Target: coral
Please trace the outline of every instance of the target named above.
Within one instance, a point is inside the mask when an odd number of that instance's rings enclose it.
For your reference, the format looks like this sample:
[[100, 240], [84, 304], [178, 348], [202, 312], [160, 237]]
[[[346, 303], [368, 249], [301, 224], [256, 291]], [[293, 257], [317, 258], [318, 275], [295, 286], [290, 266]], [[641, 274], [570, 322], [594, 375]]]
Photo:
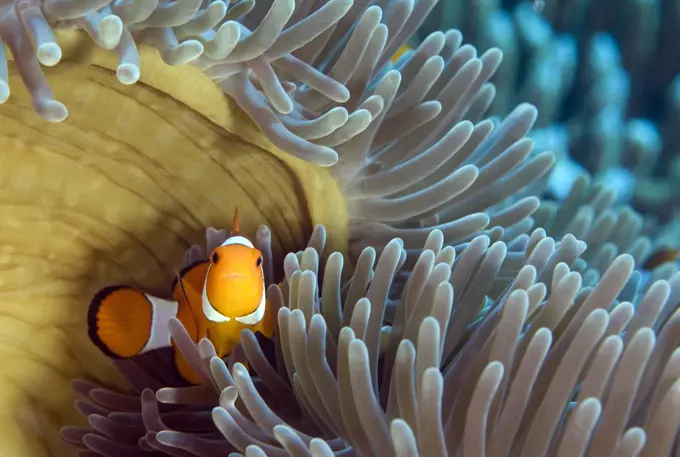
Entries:
[[[641, 281], [646, 273], [651, 273], [653, 279], [667, 279], [677, 271], [680, 266], [675, 260], [677, 247], [680, 246], [679, 221], [677, 217], [666, 223], [661, 224], [653, 218], [635, 211], [627, 205], [617, 204], [616, 190], [600, 184], [594, 184], [588, 174], [577, 177], [569, 193], [563, 201], [543, 199], [540, 207], [533, 216], [536, 225], [538, 229], [531, 234], [532, 238], [539, 236], [561, 237], [568, 233], [586, 241], [588, 248], [582, 259], [574, 268], [588, 277], [588, 283], [595, 283], [617, 255], [624, 253], [631, 255], [638, 266], [644, 269], [648, 261], [652, 262], [648, 272], [636, 272], [632, 279], [637, 282]], [[654, 257], [665, 251], [669, 251], [669, 258], [661, 262], [654, 261]]]
[[[284, 291], [273, 285], [267, 290], [279, 305], [279, 332], [274, 349], [261, 345], [249, 330], [242, 335], [243, 353], [226, 361], [218, 359], [208, 341], [193, 345], [177, 320], [170, 326], [181, 349], [206, 381], [202, 387], [165, 387], [153, 377], [148, 360], [120, 365], [134, 389], [124, 393], [76, 380], [80, 411], [89, 418], [90, 428], [65, 428], [61, 435], [68, 441], [106, 456], [135, 453], [135, 448], [160, 451], [162, 455], [222, 455], [273, 456], [299, 455], [330, 456], [339, 453], [388, 456], [446, 455], [489, 455], [612, 456], [617, 455], [670, 456], [680, 419], [679, 386], [677, 381], [678, 309], [680, 305], [680, 275], [653, 282], [635, 302], [624, 301], [626, 285], [634, 269], [630, 255], [617, 256], [594, 286], [586, 286], [580, 273], [569, 270], [586, 246], [567, 234], [558, 247], [541, 242], [528, 253], [512, 282], [496, 299], [484, 299], [491, 283], [502, 271], [508, 248], [479, 235], [459, 258], [442, 244], [442, 232], [432, 231], [402, 294], [390, 299], [390, 289], [406, 256], [401, 239], [391, 240], [379, 256], [369, 247], [359, 257], [371, 259], [358, 268], [346, 286], [340, 281], [344, 258], [338, 253], [323, 255], [323, 231], [306, 251], [286, 256]], [[380, 357], [380, 334], [384, 316], [393, 324], [386, 352]], [[244, 360], [255, 370], [255, 375], [243, 368]]]
[[544, 201], [535, 215], [536, 223], [545, 233], [554, 238], [559, 238], [568, 233], [586, 242], [589, 250], [581, 257], [587, 262], [588, 268], [592, 269], [590, 275], [597, 275], [593, 279], [597, 281], [599, 274], [603, 273], [617, 256], [623, 253], [631, 255], [636, 264], [641, 265], [655, 247], [648, 236], [643, 236], [650, 233], [652, 227], [645, 227], [643, 217], [628, 207], [615, 205], [616, 195], [612, 189], [592, 184], [588, 176], [583, 175], [578, 178], [564, 202]]
[[551, 143], [550, 148], [562, 156], [567, 153], [579, 162], [599, 180], [617, 188], [620, 198], [630, 201], [638, 209], [666, 219], [673, 214], [667, 208], [680, 206], [680, 192], [675, 184], [679, 170], [677, 125], [680, 90], [680, 66], [674, 44], [678, 39], [677, 25], [680, 12], [676, 2], [670, 1], [545, 1], [508, 0], [504, 1], [470, 1], [440, 2], [421, 33], [423, 39], [430, 31], [452, 27], [460, 28], [469, 42], [481, 50], [499, 46], [506, 56], [494, 79], [497, 94], [491, 109], [493, 113], [504, 115], [520, 101], [535, 104], [540, 112], [533, 135]]

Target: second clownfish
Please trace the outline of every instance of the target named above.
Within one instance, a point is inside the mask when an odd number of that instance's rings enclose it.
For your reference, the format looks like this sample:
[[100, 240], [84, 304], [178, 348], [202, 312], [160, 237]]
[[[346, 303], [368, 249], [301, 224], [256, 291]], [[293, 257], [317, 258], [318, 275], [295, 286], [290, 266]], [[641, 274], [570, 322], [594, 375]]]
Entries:
[[[219, 357], [228, 356], [239, 342], [242, 330], [247, 329], [263, 334], [266, 338], [273, 338], [276, 329], [277, 311], [267, 303], [261, 252], [246, 238], [239, 234], [238, 214], [235, 213], [232, 229], [228, 238], [218, 247], [213, 250], [208, 260], [196, 262], [182, 270], [172, 286], [172, 300], [157, 297], [130, 286], [122, 285], [106, 287], [95, 295], [90, 305], [88, 317], [89, 337], [108, 356], [114, 358], [130, 358], [157, 349], [175, 346], [169, 331], [168, 321], [174, 317], [179, 319], [195, 343], [206, 337], [212, 342]], [[186, 362], [179, 351], [175, 348], [175, 363], [180, 374], [190, 383], [199, 384], [200, 380]]]
[[393, 56], [390, 59], [392, 63], [395, 63], [406, 53], [413, 50], [413, 48], [407, 44], [403, 44], [405, 45], [400, 46]]
[[647, 258], [644, 262], [642, 266], [643, 270], [653, 270], [658, 267], [664, 264], [680, 260], [680, 248], [663, 247], [659, 249]]

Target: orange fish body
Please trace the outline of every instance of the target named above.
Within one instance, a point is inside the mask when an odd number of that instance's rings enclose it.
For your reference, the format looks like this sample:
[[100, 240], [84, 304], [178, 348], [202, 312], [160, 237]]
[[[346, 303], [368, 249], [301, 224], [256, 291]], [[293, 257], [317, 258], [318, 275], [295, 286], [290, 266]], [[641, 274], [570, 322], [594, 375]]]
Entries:
[[[90, 305], [88, 320], [90, 338], [105, 354], [113, 358], [128, 358], [165, 347], [174, 347], [174, 342], [170, 336], [168, 322], [173, 316], [180, 320], [194, 343], [207, 337], [213, 344], [219, 357], [224, 357], [230, 354], [239, 341], [241, 332], [246, 329], [261, 333], [268, 338], [272, 338], [276, 330], [276, 310], [267, 304], [261, 253], [249, 240], [239, 234], [237, 213], [230, 237], [211, 253], [209, 260], [196, 262], [181, 271], [172, 288], [172, 301], [153, 296], [130, 286], [115, 286], [104, 288], [96, 294]], [[200, 384], [200, 380], [181, 355], [180, 351], [175, 349], [175, 364], [181, 375], [192, 384]]]
[[211, 341], [220, 357], [228, 355], [239, 341], [241, 332], [246, 329], [261, 333], [269, 338], [273, 337], [275, 329], [268, 309], [262, 264], [263, 260], [260, 251], [254, 248], [250, 241], [243, 237], [236, 235], [229, 238], [211, 254], [205, 277], [205, 281], [202, 287], [201, 306], [202, 314], [205, 318], [208, 337]]

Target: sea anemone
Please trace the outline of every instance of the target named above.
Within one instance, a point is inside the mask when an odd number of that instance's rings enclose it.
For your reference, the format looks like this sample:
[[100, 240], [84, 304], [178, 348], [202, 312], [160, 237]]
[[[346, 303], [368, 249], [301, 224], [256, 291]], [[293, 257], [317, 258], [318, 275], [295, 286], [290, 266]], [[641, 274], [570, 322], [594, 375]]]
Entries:
[[[215, 33], [182, 30], [188, 35], [218, 42], [226, 25], [236, 23], [242, 34], [228, 55], [206, 52], [194, 63], [217, 81], [251, 117], [270, 142], [254, 131], [227, 98], [218, 96], [219, 90], [195, 72], [178, 77], [186, 67], [170, 75], [151, 68], [150, 76], [142, 76], [142, 82], [172, 96], [222, 127], [286, 160], [303, 168], [298, 174], [306, 173], [306, 162], [333, 166], [329, 171], [336, 185], [320, 182], [332, 195], [338, 188], [344, 196], [342, 206], [347, 207], [351, 241], [357, 241], [356, 253], [365, 245], [364, 234], [370, 233], [380, 245], [395, 235], [403, 238], [407, 246], [420, 246], [429, 228], [440, 227], [449, 243], [464, 240], [487, 227], [496, 229], [495, 235], [508, 228], [507, 239], [532, 227], [529, 217], [539, 204], [535, 194], [555, 159], [551, 152], [534, 152], [532, 142], [524, 137], [538, 116], [533, 106], [521, 104], [499, 123], [483, 118], [494, 96], [493, 86], [487, 83], [500, 63], [502, 52], [492, 48], [478, 58], [474, 47], [462, 44], [462, 35], [455, 30], [433, 33], [421, 46], [392, 65], [389, 59], [434, 6], [434, 0], [388, 2], [385, 12], [378, 6], [359, 3], [349, 8], [340, 0], [320, 4], [279, 0], [258, 5], [243, 1], [230, 6]], [[309, 82], [310, 74], [327, 82], [341, 79], [354, 95], [340, 107], [335, 96]], [[120, 68], [120, 62], [96, 50], [73, 57], [106, 69]], [[300, 60], [301, 74], [293, 78], [284, 62]], [[206, 14], [216, 2], [200, 2], [196, 15]], [[305, 183], [310, 191], [305, 197], [321, 203], [313, 183]], [[276, 75], [262, 68], [281, 64], [281, 79], [271, 80]], [[138, 34], [148, 20], [130, 25], [131, 37]], [[179, 35], [175, 22], [154, 23]], [[293, 95], [274, 90], [268, 83], [289, 87]], [[361, 51], [363, 65], [353, 65], [350, 56]], [[305, 163], [294, 161], [271, 145], [304, 159]], [[169, 8], [184, 2], [158, 3], [159, 12]], [[269, 27], [275, 17], [280, 23], [283, 16], [289, 18], [278, 28]], [[329, 118], [345, 120], [329, 131]], [[290, 102], [291, 113], [281, 113], [278, 106]], [[122, 109], [113, 112], [130, 120], [134, 117]], [[259, 55], [259, 63], [248, 63], [251, 55]], [[366, 42], [366, 48], [355, 49], [353, 44]], [[75, 97], [84, 105], [85, 94], [79, 93]], [[231, 69], [216, 76], [214, 68]], [[244, 86], [232, 92], [229, 88], [238, 83]], [[334, 206], [317, 204], [315, 211]], [[245, 10], [249, 14], [234, 23]], [[86, 100], [91, 109], [98, 104]], [[183, 20], [199, 20], [186, 15]]]
[[[471, 395], [489, 357], [493, 338], [482, 344], [509, 303], [528, 303], [525, 319], [513, 320], [516, 335], [528, 331], [528, 311], [558, 308], [569, 318], [546, 326], [557, 335], [570, 335], [559, 347], [566, 351], [578, 326], [594, 319], [598, 336], [604, 310], [586, 320], [592, 309], [614, 307], [620, 317], [631, 309], [614, 301], [627, 295], [633, 261], [625, 254], [604, 267], [591, 296], [589, 287], [552, 299], [551, 285], [568, 276], [587, 246], [570, 235], [551, 239], [534, 226], [533, 216], [555, 155], [537, 151], [527, 137], [539, 114], [532, 105], [520, 104], [501, 121], [485, 116], [496, 92], [490, 81], [503, 56], [495, 47], [479, 56], [457, 30], [436, 31], [392, 63], [391, 57], [420, 25], [437, 0], [360, 2], [279, 0], [254, 2], [117, 0], [47, 0], [0, 3], [0, 34], [12, 53], [7, 80], [13, 94], [3, 106], [1, 193], [7, 208], [3, 221], [3, 308], [8, 322], [2, 356], [15, 361], [4, 368], [2, 396], [7, 414], [3, 427], [8, 455], [36, 455], [53, 445], [53, 427], [76, 423], [65, 388], [71, 378], [88, 378], [75, 389], [98, 404], [77, 403], [100, 432], [65, 430], [64, 439], [90, 447], [102, 445], [120, 456], [158, 445], [169, 455], [187, 455], [162, 443], [165, 429], [153, 414], [140, 417], [140, 396], [146, 409], [157, 404], [149, 387], [181, 403], [189, 392], [209, 395], [187, 420], [186, 408], [158, 407], [164, 422], [175, 411], [181, 436], [170, 444], [178, 448], [200, 430], [220, 436], [204, 412], [220, 400], [213, 379], [204, 372], [206, 388], [162, 390], [174, 383], [170, 375], [148, 378], [158, 361], [140, 361], [120, 368], [137, 393], [123, 391], [124, 381], [85, 339], [85, 305], [96, 289], [118, 281], [134, 284], [151, 293], [163, 294], [187, 247], [197, 242], [205, 226], [225, 226], [236, 205], [244, 216], [243, 232], [253, 234], [261, 223], [271, 228], [271, 278], [287, 280], [269, 290], [282, 306], [279, 338], [272, 356], [281, 379], [266, 376], [244, 343], [245, 356], [263, 383], [271, 379], [292, 396], [283, 417], [308, 437], [342, 437], [363, 454], [374, 446], [344, 433], [343, 428], [365, 422], [334, 420], [332, 410], [322, 411], [299, 351], [284, 352], [285, 344], [302, 344], [308, 329], [326, 330], [330, 373], [341, 358], [331, 350], [352, 332], [364, 343], [344, 340], [356, 358], [366, 345], [370, 370], [343, 371], [345, 376], [372, 380], [361, 386], [391, 386], [388, 361], [395, 367], [399, 347], [417, 342], [421, 320], [432, 328], [436, 293], [447, 321], [438, 321], [442, 351], [432, 350], [414, 382], [439, 366]], [[319, 260], [320, 247], [283, 258], [302, 249], [320, 224], [328, 258]], [[459, 420], [466, 413], [468, 396], [443, 401]], [[290, 453], [305, 452], [293, 434], [278, 428]], [[395, 396], [387, 392], [366, 401], [380, 401], [393, 420]], [[219, 438], [216, 449], [244, 449], [251, 441], [234, 442]], [[418, 435], [413, 415], [395, 433], [409, 442], [407, 429]], [[272, 429], [250, 426], [248, 430], [272, 445]], [[375, 438], [383, 439], [387, 420], [379, 417]], [[129, 419], [132, 430], [121, 430], [110, 421]], [[408, 317], [417, 310], [414, 327], [400, 328]], [[198, 349], [210, 356], [210, 345], [203, 341]], [[235, 383], [244, 369], [234, 364]], [[190, 359], [197, 348], [183, 344]], [[320, 288], [322, 299], [315, 305], [314, 290]], [[673, 312], [677, 301], [662, 299]], [[319, 440], [313, 453], [326, 452]], [[382, 329], [383, 314], [392, 327]], [[225, 402], [237, 391], [227, 388]], [[188, 421], [199, 430], [183, 428]]]
[[[271, 285], [267, 292], [279, 309], [279, 332], [273, 349], [265, 347], [250, 330], [242, 333], [242, 351], [223, 362], [207, 339], [194, 346], [178, 320], [170, 328], [183, 353], [205, 380], [200, 387], [165, 387], [172, 377], [147, 358], [118, 364], [132, 387], [121, 393], [80, 379], [73, 384], [80, 397], [77, 408], [88, 417], [90, 427], [62, 429], [63, 439], [99, 455], [144, 455], [143, 450], [172, 455], [214, 456], [219, 455], [274, 456], [298, 455], [329, 456], [340, 454], [394, 456], [440, 455], [661, 456], [671, 455], [680, 418], [677, 334], [680, 299], [680, 275], [653, 282], [635, 302], [624, 301], [625, 289], [634, 267], [630, 255], [617, 256], [594, 286], [584, 286], [582, 275], [569, 269], [586, 247], [568, 234], [557, 246], [544, 240], [529, 249], [513, 282], [491, 299], [490, 286], [502, 273], [508, 250], [502, 241], [489, 246], [488, 236], [477, 236], [460, 256], [443, 246], [442, 232], [432, 231], [401, 294], [391, 297], [391, 289], [406, 256], [401, 239], [388, 242], [378, 257], [371, 247], [362, 251], [360, 264], [348, 284], [342, 282], [343, 256], [336, 252], [325, 256], [323, 229], [319, 227], [307, 250], [287, 255], [285, 289]], [[392, 324], [386, 338], [381, 337], [384, 317]], [[256, 374], [249, 373], [242, 362], [248, 363]]]

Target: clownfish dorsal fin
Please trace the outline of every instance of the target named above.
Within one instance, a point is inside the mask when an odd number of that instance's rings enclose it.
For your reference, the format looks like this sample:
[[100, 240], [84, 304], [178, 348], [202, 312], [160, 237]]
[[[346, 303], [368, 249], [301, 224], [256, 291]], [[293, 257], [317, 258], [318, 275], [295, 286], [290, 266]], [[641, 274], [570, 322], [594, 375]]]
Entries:
[[252, 242], [245, 237], [240, 233], [240, 223], [238, 213], [238, 208], [235, 208], [233, 221], [231, 229], [226, 239], [222, 242], [221, 247], [234, 244], [241, 245], [248, 247], [252, 249], [254, 246]]
[[238, 207], [236, 207], [234, 211], [234, 215], [233, 219], [232, 226], [229, 236], [236, 236], [240, 235], [240, 227], [238, 213]]

